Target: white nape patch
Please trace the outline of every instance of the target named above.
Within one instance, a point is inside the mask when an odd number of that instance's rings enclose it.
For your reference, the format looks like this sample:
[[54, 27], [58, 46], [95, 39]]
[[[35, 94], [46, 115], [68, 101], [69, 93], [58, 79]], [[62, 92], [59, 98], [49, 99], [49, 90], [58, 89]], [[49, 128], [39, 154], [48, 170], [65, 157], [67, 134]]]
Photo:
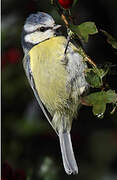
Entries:
[[34, 44], [37, 44], [45, 40], [55, 36], [54, 33], [54, 31], [50, 29], [44, 32], [36, 31], [32, 33], [26, 35], [24, 38], [26, 42]]

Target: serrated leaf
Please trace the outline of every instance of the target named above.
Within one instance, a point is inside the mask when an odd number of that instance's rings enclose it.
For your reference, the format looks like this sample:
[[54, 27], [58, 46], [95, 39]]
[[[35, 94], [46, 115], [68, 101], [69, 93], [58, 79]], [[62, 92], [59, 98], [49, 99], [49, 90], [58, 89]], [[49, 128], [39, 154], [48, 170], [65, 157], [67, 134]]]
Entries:
[[109, 103], [116, 103], [117, 101], [117, 94], [114, 92], [116, 91], [110, 90], [106, 91], [104, 91], [93, 93], [92, 93], [89, 95], [85, 97], [84, 96], [83, 102], [84, 100], [85, 104], [92, 106], [93, 106], [93, 114], [97, 116], [98, 117], [103, 117], [103, 115], [105, 112], [106, 108], [106, 104]]
[[87, 71], [86, 80], [90, 85], [92, 88], [100, 88], [103, 84], [103, 83], [100, 77], [95, 73], [91, 70], [92, 71], [88, 72]]
[[117, 95], [114, 90], [108, 90], [106, 93], [106, 103], [116, 103], [117, 101]]
[[103, 84], [103, 80], [102, 82], [103, 77], [107, 74], [109, 69], [107, 67], [105, 70], [101, 68], [94, 67], [92, 68], [87, 69], [86, 75], [86, 79], [88, 83], [89, 83], [91, 87], [96, 88], [100, 88]]
[[[102, 101], [103, 100], [104, 102], [104, 99], [105, 91], [101, 91], [101, 92], [92, 93], [89, 95], [85, 97], [85, 101], [89, 104], [92, 105], [97, 103], [98, 101], [98, 103]], [[105, 103], [106, 103], [106, 102], [105, 101]]]
[[107, 42], [112, 45], [113, 48], [117, 49], [117, 40], [111, 35], [107, 32], [103, 30], [101, 30], [107, 37]]
[[98, 31], [94, 22], [92, 22], [88, 21], [90, 22], [85, 22], [79, 25], [70, 25], [70, 29], [76, 34], [77, 34], [77, 35], [80, 39], [86, 41], [84, 42], [88, 42], [89, 35], [92, 35], [98, 33]]

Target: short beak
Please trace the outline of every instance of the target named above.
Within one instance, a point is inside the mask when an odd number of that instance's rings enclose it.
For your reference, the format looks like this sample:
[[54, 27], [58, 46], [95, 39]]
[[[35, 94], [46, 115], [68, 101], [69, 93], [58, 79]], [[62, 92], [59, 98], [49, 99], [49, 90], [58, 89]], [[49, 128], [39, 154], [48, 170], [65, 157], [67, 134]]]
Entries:
[[53, 29], [55, 30], [61, 27], [61, 25], [54, 25]]

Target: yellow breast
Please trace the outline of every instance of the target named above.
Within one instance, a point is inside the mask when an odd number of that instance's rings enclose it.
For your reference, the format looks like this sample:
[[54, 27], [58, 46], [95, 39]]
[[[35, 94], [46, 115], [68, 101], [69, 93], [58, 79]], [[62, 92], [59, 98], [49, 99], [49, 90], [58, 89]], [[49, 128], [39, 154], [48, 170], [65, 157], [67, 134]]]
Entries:
[[66, 102], [69, 98], [69, 93], [67, 92], [66, 85], [68, 74], [62, 61], [64, 58], [65, 44], [66, 46], [67, 41], [64, 37], [60, 36], [59, 37], [55, 37], [45, 41], [35, 46], [31, 49], [29, 53], [30, 57], [30, 61], [31, 67], [32, 72], [35, 83], [36, 88], [42, 101], [50, 112], [52, 114], [57, 110], [63, 109], [66, 105], [67, 102]]

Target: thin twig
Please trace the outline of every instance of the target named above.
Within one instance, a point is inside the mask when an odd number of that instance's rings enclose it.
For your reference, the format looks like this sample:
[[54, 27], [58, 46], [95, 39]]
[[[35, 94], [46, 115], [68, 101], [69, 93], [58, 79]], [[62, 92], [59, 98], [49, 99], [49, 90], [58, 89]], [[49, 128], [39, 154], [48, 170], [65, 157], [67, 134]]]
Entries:
[[95, 67], [97, 67], [95, 63], [92, 59], [87, 56], [85, 57], [85, 61], [90, 62], [88, 63]]
[[61, 17], [68, 29], [69, 24], [64, 14], [61, 14]]

